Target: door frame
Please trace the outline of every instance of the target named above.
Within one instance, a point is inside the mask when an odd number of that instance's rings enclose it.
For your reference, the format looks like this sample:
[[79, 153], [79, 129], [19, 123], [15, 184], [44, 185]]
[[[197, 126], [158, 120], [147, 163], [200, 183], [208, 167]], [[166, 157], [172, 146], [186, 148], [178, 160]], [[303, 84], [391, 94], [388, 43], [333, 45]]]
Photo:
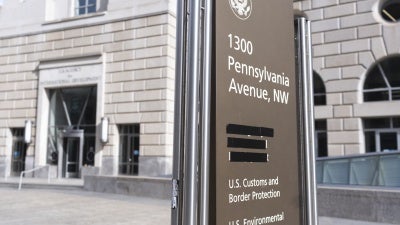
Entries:
[[65, 138], [78, 138], [79, 140], [79, 151], [78, 156], [79, 154], [78, 165], [78, 171], [77, 178], [81, 178], [81, 173], [83, 158], [84, 136], [84, 130], [71, 130], [65, 129], [67, 130], [62, 130], [59, 132], [57, 144], [58, 146], [58, 178], [73, 178], [68, 175], [68, 168], [67, 164], [68, 156], [68, 152], [65, 152], [64, 145]]
[[[38, 86], [38, 99], [36, 127], [35, 150], [34, 160], [33, 161], [36, 166], [48, 165], [48, 145], [48, 139], [42, 137], [48, 137], [49, 116], [50, 110], [49, 91], [53, 89], [97, 85], [97, 93], [96, 114], [94, 115], [96, 118], [96, 124], [100, 124], [101, 119], [104, 115], [105, 105], [105, 70], [104, 63], [106, 58], [106, 54], [99, 54], [95, 53], [79, 57], [64, 57], [54, 60], [45, 60], [41, 61], [38, 70], [38, 75], [39, 79]], [[96, 128], [95, 161], [95, 167], [101, 167], [102, 163], [103, 146], [98, 135], [100, 131], [98, 127]], [[73, 73], [65, 72], [67, 71], [72, 71]]]

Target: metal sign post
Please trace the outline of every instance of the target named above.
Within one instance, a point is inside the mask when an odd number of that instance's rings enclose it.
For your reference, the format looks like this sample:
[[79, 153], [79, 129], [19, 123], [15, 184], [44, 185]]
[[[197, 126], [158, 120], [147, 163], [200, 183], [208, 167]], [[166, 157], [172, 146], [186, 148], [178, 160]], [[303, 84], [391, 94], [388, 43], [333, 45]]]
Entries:
[[201, 57], [203, 54], [202, 46], [204, 41], [203, 37], [204, 29], [202, 25], [203, 1], [194, 1], [183, 0], [178, 1], [177, 30], [177, 50], [176, 73], [175, 118], [174, 156], [172, 202], [172, 224], [177, 224], [194, 225], [198, 224], [199, 216], [199, 164], [201, 140], [199, 139], [201, 127], [200, 126], [201, 121], [199, 116], [201, 107], [200, 101], [200, 88], [202, 84], [199, 79], [204, 76], [200, 76], [203, 70], [202, 66], [204, 61]]
[[183, 0], [178, 2], [177, 11], [177, 33], [176, 40], [177, 38], [176, 53], [176, 64], [175, 68], [176, 72], [175, 83], [175, 100], [174, 123], [174, 139], [173, 143], [174, 147], [173, 162], [173, 166], [172, 201], [171, 205], [172, 211], [171, 220], [171, 224], [179, 224], [182, 219], [182, 192], [181, 188], [183, 181], [183, 174], [182, 170], [183, 162], [183, 148], [184, 135], [183, 135], [185, 120], [185, 99], [186, 95], [185, 91], [186, 83], [186, 48], [187, 26], [186, 27], [187, 19], [187, 0]]
[[300, 99], [300, 105], [302, 105], [302, 115], [303, 125], [301, 126], [303, 131], [302, 144], [305, 157], [303, 168], [306, 170], [304, 187], [306, 191], [305, 196], [307, 196], [306, 209], [307, 224], [312, 225], [318, 225], [317, 210], [315, 167], [315, 161], [314, 140], [315, 136], [314, 131], [314, 104], [313, 100], [312, 59], [311, 34], [310, 21], [308, 21], [304, 18], [297, 18], [295, 21], [295, 36], [297, 63], [296, 61], [297, 74], [299, 74], [299, 85], [302, 96]]
[[176, 83], [174, 157], [172, 211], [172, 225], [237, 225], [279, 223], [295, 225], [317, 225], [315, 190], [313, 138], [313, 113], [311, 51], [309, 24], [304, 18], [293, 20], [292, 0], [201, 0], [183, 0], [178, 2]]

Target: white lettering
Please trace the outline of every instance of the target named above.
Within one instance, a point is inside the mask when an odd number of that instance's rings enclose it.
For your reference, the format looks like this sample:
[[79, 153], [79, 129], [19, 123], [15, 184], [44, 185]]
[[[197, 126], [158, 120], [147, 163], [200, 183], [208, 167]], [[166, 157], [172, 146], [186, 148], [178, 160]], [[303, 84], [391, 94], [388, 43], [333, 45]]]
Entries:
[[242, 95], [268, 101], [269, 102], [270, 102], [270, 98], [268, 96], [268, 91], [265, 89], [260, 88], [243, 84], [236, 82], [234, 78], [232, 78], [229, 86], [229, 90], [228, 90], [230, 93], [233, 92], [236, 94]]
[[243, 75], [252, 77], [258, 80], [259, 82], [260, 83], [264, 81], [273, 83], [288, 87], [290, 86], [290, 79], [283, 73], [279, 74], [271, 71], [268, 71], [266, 66], [262, 67], [262, 68], [251, 65], [250, 65], [236, 61], [234, 57], [230, 56], [228, 56], [228, 69], [229, 71], [233, 70], [237, 73]]

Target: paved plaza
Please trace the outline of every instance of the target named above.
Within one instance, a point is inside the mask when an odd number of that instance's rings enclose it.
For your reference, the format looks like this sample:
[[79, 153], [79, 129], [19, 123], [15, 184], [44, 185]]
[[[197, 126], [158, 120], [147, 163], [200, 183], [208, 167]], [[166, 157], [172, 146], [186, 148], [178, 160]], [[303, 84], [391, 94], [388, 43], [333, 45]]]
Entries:
[[[0, 225], [126, 225], [170, 225], [170, 204], [168, 200], [163, 200], [111, 194], [98, 193], [76, 190], [57, 190], [35, 189], [23, 189], [19, 191], [14, 188], [0, 188]], [[374, 223], [333, 218], [321, 217], [319, 225], [386, 225], [381, 223]]]
[[170, 203], [166, 200], [162, 200], [110, 194], [96, 193], [84, 191], [49, 190], [27, 189], [19, 190], [8, 188], [0, 188], [0, 225], [54, 225], [58, 224], [65, 225], [147, 225], [170, 225]]

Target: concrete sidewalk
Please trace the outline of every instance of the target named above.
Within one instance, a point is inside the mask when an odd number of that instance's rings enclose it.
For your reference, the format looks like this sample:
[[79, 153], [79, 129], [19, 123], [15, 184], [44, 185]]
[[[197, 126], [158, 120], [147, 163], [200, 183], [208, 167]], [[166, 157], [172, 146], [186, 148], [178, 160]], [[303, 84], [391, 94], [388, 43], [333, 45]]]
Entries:
[[15, 189], [5, 188], [0, 188], [0, 225], [7, 225], [76, 225], [147, 225], [170, 224], [170, 205], [169, 201], [165, 200], [152, 199], [110, 194], [96, 193], [84, 191], [47, 190], [39, 189], [22, 189], [20, 192]]
[[[0, 225], [87, 225], [166, 225], [170, 225], [170, 204], [169, 200], [163, 200], [111, 194], [98, 193], [76, 190], [57, 190], [35, 189], [23, 189], [19, 191], [14, 188], [0, 188]], [[334, 218], [320, 217], [320, 225], [385, 225], [387, 224], [347, 220]]]

